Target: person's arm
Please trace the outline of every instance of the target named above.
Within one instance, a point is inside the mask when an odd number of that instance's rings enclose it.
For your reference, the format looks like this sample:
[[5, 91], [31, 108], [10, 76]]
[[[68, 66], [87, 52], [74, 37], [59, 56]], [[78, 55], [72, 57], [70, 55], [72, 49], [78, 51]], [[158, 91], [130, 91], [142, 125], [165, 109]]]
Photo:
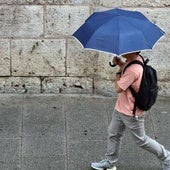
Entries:
[[119, 93], [123, 92], [123, 89], [120, 88], [117, 82], [119, 81], [121, 76], [121, 72], [120, 71], [116, 73], [115, 84], [115, 88], [117, 93]]
[[121, 61], [121, 59], [117, 57], [114, 57], [113, 62], [115, 64], [119, 66], [119, 70], [116, 74], [115, 83], [114, 82], [115, 86], [116, 92], [119, 93], [123, 92], [123, 89], [120, 88], [117, 82], [118, 81], [120, 80], [122, 70], [124, 66], [125, 62]]

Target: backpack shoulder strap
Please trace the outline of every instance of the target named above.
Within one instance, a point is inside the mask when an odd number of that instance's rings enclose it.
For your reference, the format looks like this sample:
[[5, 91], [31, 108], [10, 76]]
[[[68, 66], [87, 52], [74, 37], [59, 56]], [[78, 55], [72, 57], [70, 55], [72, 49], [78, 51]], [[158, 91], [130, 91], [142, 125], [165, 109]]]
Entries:
[[148, 57], [146, 60], [145, 60], [143, 56], [140, 54], [139, 55], [142, 59], [143, 62], [142, 62], [138, 60], [134, 60], [128, 64], [127, 64], [123, 70], [123, 75], [125, 71], [130, 65], [134, 64], [138, 64], [142, 66], [143, 68], [149, 61]]
[[[134, 60], [126, 65], [124, 69], [123, 68], [123, 73], [124, 75], [125, 70], [130, 66], [133, 64], [138, 64], [142, 66], [142, 69], [144, 67], [145, 63], [145, 62], [142, 56], [141, 56], [143, 60], [143, 64], [142, 62], [138, 60]], [[133, 111], [133, 116], [135, 117], [136, 108], [137, 106], [136, 101], [136, 97], [137, 93], [136, 92], [132, 87], [133, 86], [129, 86], [129, 88], [132, 94], [135, 99]]]
[[129, 66], [131, 66], [133, 64], [138, 64], [142, 66], [143, 68], [144, 64], [140, 61], [138, 60], [134, 60], [132, 61], [126, 65], [124, 69], [123, 70], [123, 75], [125, 71]]

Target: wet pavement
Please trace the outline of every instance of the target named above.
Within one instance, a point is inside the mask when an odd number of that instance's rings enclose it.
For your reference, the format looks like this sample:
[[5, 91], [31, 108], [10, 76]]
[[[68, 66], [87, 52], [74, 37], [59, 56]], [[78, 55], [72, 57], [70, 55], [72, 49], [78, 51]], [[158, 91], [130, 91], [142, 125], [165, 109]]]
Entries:
[[[101, 160], [104, 156], [106, 150], [107, 136], [107, 129], [113, 110], [116, 98], [90, 95], [67, 95], [39, 94], [32, 95], [20, 94], [0, 94], [0, 161], [0, 170], [91, 170], [90, 165], [91, 162]], [[128, 129], [127, 130], [123, 139], [119, 162], [117, 164], [117, 170], [161, 170], [161, 165], [158, 159], [153, 155], [137, 147], [132, 139]], [[155, 138], [168, 149], [170, 149], [170, 102], [170, 98], [159, 98], [149, 114], [147, 112], [145, 120], [146, 132], [150, 137]]]

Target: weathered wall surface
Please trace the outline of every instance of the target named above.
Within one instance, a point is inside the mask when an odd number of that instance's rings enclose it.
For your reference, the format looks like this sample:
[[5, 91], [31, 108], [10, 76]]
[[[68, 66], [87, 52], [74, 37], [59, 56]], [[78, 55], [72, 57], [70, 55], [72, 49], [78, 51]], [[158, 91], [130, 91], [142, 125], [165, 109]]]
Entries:
[[109, 67], [108, 63], [110, 59], [110, 55], [97, 52], [84, 50], [78, 42], [73, 38], [71, 36], [85, 20], [89, 15], [95, 11], [105, 10], [111, 8], [118, 7], [135, 10], [139, 10], [155, 23], [161, 27], [167, 34], [161, 39], [152, 52], [148, 52], [142, 53], [150, 58], [150, 62], [158, 71], [158, 75], [160, 88], [159, 95], [170, 96], [170, 54], [169, 50], [170, 44], [170, 0], [158, 0], [154, 1], [150, 0], [79, 0], [0, 0], [0, 93], [80, 93], [99, 94], [113, 96], [115, 93], [113, 84], [116, 68]]

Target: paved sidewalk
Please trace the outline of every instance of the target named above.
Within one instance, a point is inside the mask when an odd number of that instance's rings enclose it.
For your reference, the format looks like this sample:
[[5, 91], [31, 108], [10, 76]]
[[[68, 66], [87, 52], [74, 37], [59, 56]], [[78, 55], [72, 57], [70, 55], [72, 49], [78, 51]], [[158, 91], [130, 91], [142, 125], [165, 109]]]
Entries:
[[[107, 127], [112, 114], [115, 101], [115, 99], [110, 97], [93, 96], [87, 95], [47, 95], [43, 94], [37, 95], [18, 95], [0, 94], [0, 166], [0, 170], [91, 170], [90, 165], [91, 161], [98, 161], [104, 156], [106, 148], [107, 131]], [[117, 170], [160, 170], [161, 168], [160, 162], [151, 154], [136, 147], [128, 131], [123, 141], [122, 148]], [[152, 118], [150, 115], [146, 115], [146, 126], [147, 134], [152, 137], [157, 136], [157, 140], [169, 149], [170, 149], [170, 130], [170, 98], [166, 99], [159, 99], [151, 112]]]

